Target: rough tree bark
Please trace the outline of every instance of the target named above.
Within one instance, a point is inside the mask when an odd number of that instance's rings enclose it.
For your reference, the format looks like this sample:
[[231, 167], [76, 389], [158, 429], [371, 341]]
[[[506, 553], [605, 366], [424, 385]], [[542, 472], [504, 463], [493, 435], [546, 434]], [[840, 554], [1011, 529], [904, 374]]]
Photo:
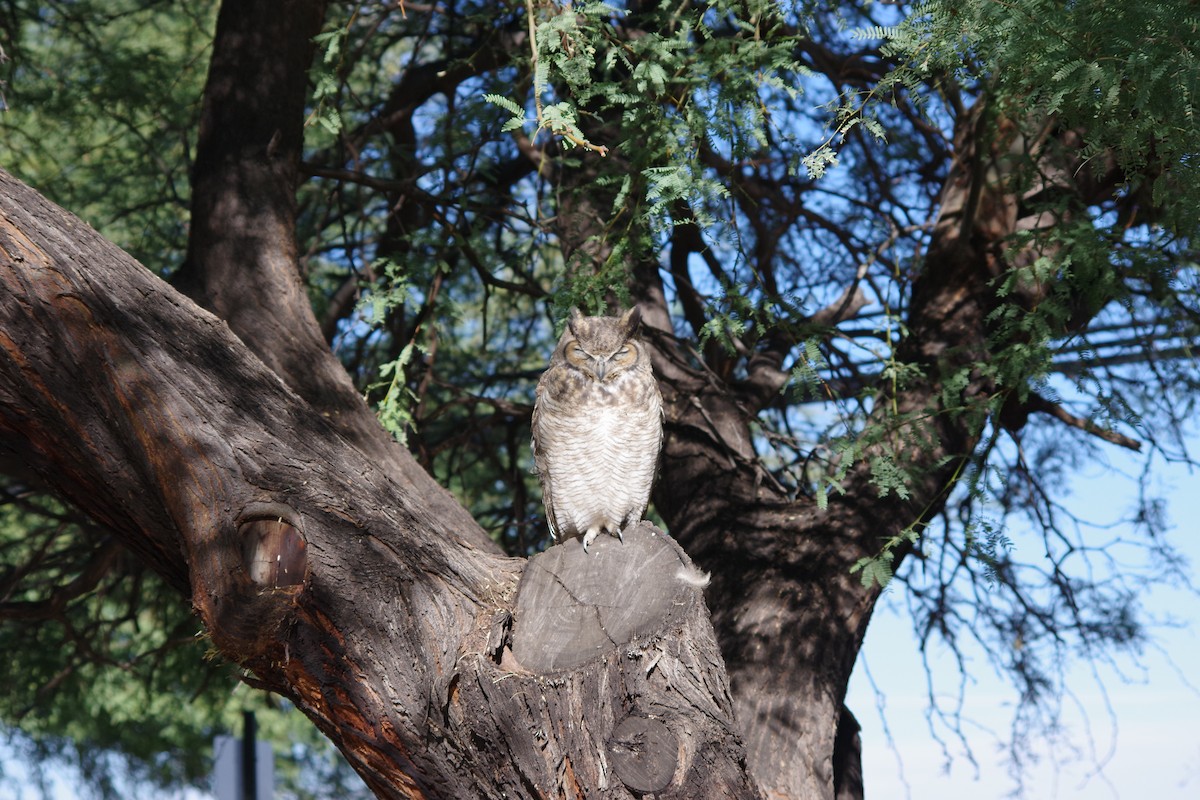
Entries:
[[[952, 398], [944, 394], [948, 378], [988, 359], [989, 315], [999, 304], [994, 281], [1013, 265], [1033, 260], [1034, 245], [1019, 253], [1009, 249], [1012, 233], [1060, 225], [1072, 206], [1051, 213], [1027, 204], [1014, 191], [1022, 172], [1035, 168], [1043, 177], [1040, 189], [1079, 199], [1076, 208], [1111, 196], [1121, 176], [1080, 170], [1073, 131], [1060, 131], [1032, 144], [1011, 121], [992, 118], [982, 102], [959, 119], [954, 138], [955, 157], [948, 171], [921, 271], [914, 281], [898, 361], [919, 366], [921, 377], [894, 390], [886, 383], [876, 387], [876, 423], [891, 430], [876, 447], [907, 455], [920, 471], [907, 500], [881, 496], [863, 459], [822, 511], [810, 499], [790, 500], [763, 471], [753, 452], [751, 420], [784, 387], [789, 346], [762, 348], [746, 362], [747, 377], [739, 382], [699, 368], [675, 339], [657, 264], [635, 265], [636, 293], [657, 348], [655, 364], [664, 396], [668, 428], [654, 504], [672, 533], [714, 580], [707, 593], [753, 771], [768, 796], [798, 798], [863, 797], [857, 722], [842, 702], [880, 587], [864, 587], [849, 566], [880, 551], [881, 543], [911, 525], [919, 528], [940, 513], [961, 469], [979, 441], [980, 421], [953, 410], [985, 399], [997, 387], [975, 378]], [[843, 297], [813, 316], [816, 324], [833, 324], [856, 305], [852, 286]], [[1054, 412], [1034, 395], [1004, 423], [1019, 428], [1031, 410]], [[1039, 287], [1026, 287], [1033, 305]], [[896, 568], [908, 551], [896, 553]]]
[[[666, 439], [653, 501], [672, 533], [713, 578], [706, 593], [730, 678], [737, 720], [744, 735], [754, 777], [769, 797], [814, 799], [862, 797], [861, 754], [857, 746], [857, 723], [843, 704], [846, 686], [879, 589], [864, 589], [848, 568], [896, 530], [873, 520], [913, 518], [912, 509], [880, 500], [867, 474], [855, 475], [845, 495], [822, 513], [811, 503], [793, 502], [775, 492], [754, 455], [750, 422], [757, 410], [755, 400], [710, 371], [695, 368], [697, 361], [676, 340], [656, 259], [630, 264], [634, 279], [633, 296], [642, 308], [644, 334], [651, 342], [666, 413]], [[588, 270], [604, 265], [613, 257], [614, 244], [604, 222], [613, 217], [616, 189], [604, 190], [596, 160], [554, 178], [561, 188], [554, 228], [569, 269]], [[586, 131], [594, 141], [614, 141], [611, 131], [597, 124]], [[620, 153], [609, 153], [605, 168], [621, 163]], [[771, 401], [783, 383], [762, 394], [762, 403]], [[906, 432], [897, 431], [891, 442], [898, 443]]]
[[380, 797], [583, 797], [597, 792], [617, 798], [655, 790], [658, 797], [754, 797], [708, 615], [685, 554], [650, 528], [588, 556], [568, 542], [527, 563], [486, 552], [405, 480], [397, 480], [252, 354], [225, 323], [196, 306], [74, 218], [0, 171], [0, 447], [93, 517], [189, 596], [216, 649], [248, 669], [248, 681], [288, 697], [326, 733]]
[[413, 492], [422, 493], [479, 548], [500, 552], [452, 496], [429, 477], [378, 424], [363, 403], [344, 368], [324, 342], [300, 274], [295, 236], [296, 204], [309, 67], [313, 57], [313, 39], [324, 21], [325, 0], [303, 0], [291, 3], [286, 14], [270, 3], [222, 3], [218, 19], [192, 176], [192, 205], [187, 260], [174, 280], [176, 287], [223, 320], [259, 358], [351, 441], [375, 459], [394, 479], [408, 482]]

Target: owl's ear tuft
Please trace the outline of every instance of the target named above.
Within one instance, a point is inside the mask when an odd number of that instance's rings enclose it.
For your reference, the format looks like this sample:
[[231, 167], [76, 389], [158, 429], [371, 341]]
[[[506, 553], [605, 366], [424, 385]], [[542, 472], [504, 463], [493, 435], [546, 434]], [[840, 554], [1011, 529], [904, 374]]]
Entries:
[[641, 316], [640, 307], [635, 305], [623, 314], [619, 321], [620, 328], [624, 331], [627, 338], [633, 336], [639, 329], [641, 322]]
[[576, 307], [572, 307], [569, 312], [567, 323], [567, 325], [573, 335], [577, 337], [580, 335], [578, 327], [579, 323], [584, 319], [584, 316], [580, 310]]

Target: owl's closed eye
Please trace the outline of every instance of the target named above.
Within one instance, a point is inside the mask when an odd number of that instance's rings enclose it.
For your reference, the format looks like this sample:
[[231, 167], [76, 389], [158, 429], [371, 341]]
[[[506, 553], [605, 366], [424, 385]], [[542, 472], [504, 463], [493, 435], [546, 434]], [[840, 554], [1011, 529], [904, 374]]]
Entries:
[[627, 342], [614, 352], [591, 352], [576, 340], [568, 345], [565, 352], [567, 361], [583, 370], [597, 379], [602, 381], [636, 365], [640, 356], [639, 346], [633, 342]]

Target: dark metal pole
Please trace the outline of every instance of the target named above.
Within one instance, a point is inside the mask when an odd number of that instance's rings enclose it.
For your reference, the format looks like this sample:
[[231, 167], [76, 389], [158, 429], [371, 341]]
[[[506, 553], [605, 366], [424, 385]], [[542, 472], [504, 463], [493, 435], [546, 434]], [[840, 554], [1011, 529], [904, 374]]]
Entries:
[[242, 800], [257, 800], [256, 737], [256, 721], [253, 711], [243, 711], [243, 736], [241, 746], [241, 752]]

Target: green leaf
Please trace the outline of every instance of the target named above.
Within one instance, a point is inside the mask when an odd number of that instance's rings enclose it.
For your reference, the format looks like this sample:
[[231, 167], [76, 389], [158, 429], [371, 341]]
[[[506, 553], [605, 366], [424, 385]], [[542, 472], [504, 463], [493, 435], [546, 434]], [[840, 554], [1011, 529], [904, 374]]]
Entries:
[[491, 104], [499, 106], [514, 116], [524, 117], [525, 112], [523, 107], [511, 99], [494, 93], [483, 93], [483, 99]]

